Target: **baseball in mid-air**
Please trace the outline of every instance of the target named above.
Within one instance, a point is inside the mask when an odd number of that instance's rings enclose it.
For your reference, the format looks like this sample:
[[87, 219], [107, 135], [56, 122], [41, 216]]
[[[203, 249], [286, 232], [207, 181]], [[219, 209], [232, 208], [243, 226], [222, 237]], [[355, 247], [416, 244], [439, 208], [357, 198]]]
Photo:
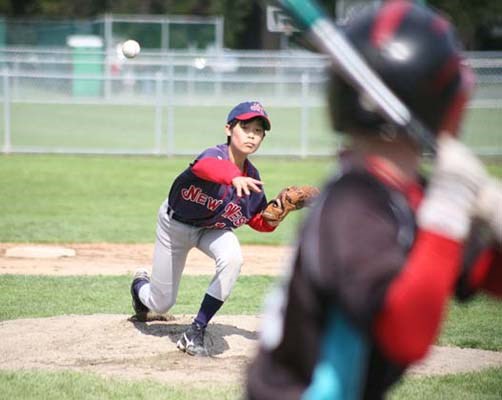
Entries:
[[140, 46], [138, 42], [134, 40], [128, 40], [123, 43], [122, 47], [122, 51], [125, 57], [129, 58], [133, 58], [137, 56], [140, 52], [141, 50]]

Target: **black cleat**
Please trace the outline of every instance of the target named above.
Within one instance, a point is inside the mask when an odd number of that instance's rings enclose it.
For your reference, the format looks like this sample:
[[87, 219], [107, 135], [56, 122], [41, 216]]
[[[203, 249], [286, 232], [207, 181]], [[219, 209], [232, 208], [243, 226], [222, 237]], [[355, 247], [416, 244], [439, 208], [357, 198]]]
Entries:
[[187, 330], [183, 333], [182, 337], [178, 340], [177, 345], [178, 349], [185, 352], [190, 355], [195, 356], [201, 356], [205, 357], [209, 355], [204, 343], [205, 327], [200, 327], [197, 323], [193, 322]]
[[132, 305], [135, 312], [135, 319], [139, 321], [146, 321], [148, 312], [150, 311], [141, 301], [135, 288], [137, 283], [140, 282], [149, 283], [150, 279], [147, 270], [143, 268], [136, 270], [134, 275], [130, 290], [132, 299]]

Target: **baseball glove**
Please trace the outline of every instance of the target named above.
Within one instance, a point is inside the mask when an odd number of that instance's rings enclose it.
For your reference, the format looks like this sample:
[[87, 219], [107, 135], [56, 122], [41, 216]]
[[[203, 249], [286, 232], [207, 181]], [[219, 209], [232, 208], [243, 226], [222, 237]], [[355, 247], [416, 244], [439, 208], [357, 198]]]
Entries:
[[298, 210], [308, 205], [318, 196], [320, 192], [318, 188], [313, 186], [305, 185], [303, 186], [289, 186], [282, 190], [275, 199], [269, 201], [266, 207], [262, 212], [263, 218], [268, 222], [274, 222], [272, 223], [281, 222], [292, 210]]

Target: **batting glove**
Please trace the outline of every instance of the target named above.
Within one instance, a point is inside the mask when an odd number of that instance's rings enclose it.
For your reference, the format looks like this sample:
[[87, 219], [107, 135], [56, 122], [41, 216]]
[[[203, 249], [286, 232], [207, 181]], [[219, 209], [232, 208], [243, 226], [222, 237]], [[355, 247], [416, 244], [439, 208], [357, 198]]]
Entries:
[[480, 189], [484, 187], [488, 181], [488, 175], [479, 159], [463, 144], [449, 135], [443, 135], [438, 140], [438, 148], [436, 161], [425, 197], [418, 211], [417, 218], [418, 225], [422, 228], [460, 242], [466, 238], [470, 230], [471, 220]]
[[490, 228], [493, 236], [496, 242], [502, 245], [502, 183], [494, 179], [490, 179], [486, 185], [482, 187], [479, 194], [476, 202], [475, 215], [477, 217], [484, 221]]

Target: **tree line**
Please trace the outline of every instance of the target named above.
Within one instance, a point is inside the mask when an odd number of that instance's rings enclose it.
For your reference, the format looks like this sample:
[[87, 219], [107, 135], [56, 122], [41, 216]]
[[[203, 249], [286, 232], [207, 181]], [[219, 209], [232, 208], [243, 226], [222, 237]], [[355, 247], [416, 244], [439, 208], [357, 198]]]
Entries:
[[[170, 15], [225, 16], [225, 29], [224, 38], [226, 47], [240, 49], [254, 49], [272, 47], [278, 43], [264, 28], [265, 22], [264, 2], [248, 0], [91, 0], [0, 0], [0, 13], [7, 17], [20, 18], [38, 17], [55, 18], [86, 18], [101, 15], [105, 13]], [[470, 50], [502, 50], [502, 1], [484, 0], [427, 0], [428, 4], [441, 10], [448, 15], [457, 28], [466, 48]], [[323, 4], [330, 14], [335, 18], [336, 0], [321, 0]]]

